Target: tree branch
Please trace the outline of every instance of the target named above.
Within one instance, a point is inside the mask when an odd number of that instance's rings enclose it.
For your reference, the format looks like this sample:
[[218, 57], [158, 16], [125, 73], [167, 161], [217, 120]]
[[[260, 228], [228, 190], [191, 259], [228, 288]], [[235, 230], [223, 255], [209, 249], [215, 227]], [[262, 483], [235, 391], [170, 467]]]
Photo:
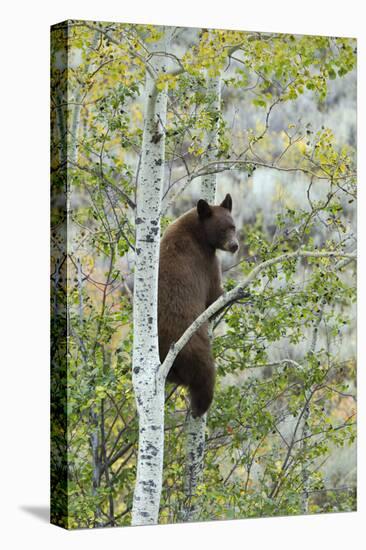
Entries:
[[346, 258], [352, 261], [356, 259], [356, 253], [345, 253], [333, 251], [322, 252], [318, 251], [314, 251], [298, 250], [299, 251], [283, 254], [274, 258], [264, 261], [253, 269], [246, 278], [233, 289], [221, 296], [202, 313], [186, 330], [177, 342], [172, 344], [166, 357], [159, 370], [159, 376], [165, 379], [176, 357], [197, 330], [212, 317], [229, 303], [244, 297], [244, 289], [264, 270], [280, 262], [295, 258], [305, 257], [314, 258], [331, 257]]
[[321, 180], [327, 180], [331, 179], [334, 181], [343, 179], [356, 175], [353, 173], [347, 174], [342, 176], [332, 177], [328, 175], [322, 176], [306, 168], [296, 167], [281, 167], [277, 165], [249, 159], [247, 160], [219, 160], [208, 163], [200, 168], [194, 173], [192, 175], [192, 179], [211, 173], [216, 173], [228, 170], [232, 170], [235, 166], [246, 165], [252, 165], [258, 167], [268, 168], [286, 172], [303, 172], [303, 173]]

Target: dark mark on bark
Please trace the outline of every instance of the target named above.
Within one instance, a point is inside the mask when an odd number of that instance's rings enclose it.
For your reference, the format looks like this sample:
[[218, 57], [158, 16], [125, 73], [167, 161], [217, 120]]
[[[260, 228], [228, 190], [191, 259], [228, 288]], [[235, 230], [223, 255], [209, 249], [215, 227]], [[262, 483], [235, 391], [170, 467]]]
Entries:
[[147, 447], [149, 451], [150, 452], [151, 452], [153, 456], [156, 456], [158, 454], [158, 450], [157, 447], [156, 447], [150, 443], [148, 443]]

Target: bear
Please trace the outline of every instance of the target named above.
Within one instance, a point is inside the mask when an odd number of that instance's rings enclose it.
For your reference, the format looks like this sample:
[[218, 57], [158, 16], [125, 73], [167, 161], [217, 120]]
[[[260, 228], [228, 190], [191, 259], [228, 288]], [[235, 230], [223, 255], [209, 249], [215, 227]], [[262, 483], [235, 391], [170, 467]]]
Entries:
[[[220, 205], [211, 205], [201, 198], [195, 207], [184, 214], [168, 226], [161, 240], [160, 246], [158, 292], [158, 327], [160, 360], [163, 362], [172, 344], [176, 342], [197, 317], [223, 293], [221, 282], [221, 270], [216, 251], [218, 249], [235, 253], [239, 247], [235, 224], [231, 214], [232, 208], [232, 198], [228, 193]], [[214, 396], [215, 370], [208, 330], [208, 323], [204, 323], [194, 334], [177, 356], [167, 376], [167, 381], [187, 387], [190, 395], [191, 414], [195, 418], [202, 416], [208, 411]]]

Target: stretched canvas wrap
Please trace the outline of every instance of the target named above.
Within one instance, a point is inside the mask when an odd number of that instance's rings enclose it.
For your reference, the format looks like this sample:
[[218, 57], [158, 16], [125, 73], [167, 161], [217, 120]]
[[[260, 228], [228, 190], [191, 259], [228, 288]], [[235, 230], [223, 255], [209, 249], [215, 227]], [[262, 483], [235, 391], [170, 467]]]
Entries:
[[347, 38], [70, 20], [51, 28], [51, 324], [51, 522], [70, 529], [353, 511], [356, 507], [356, 331], [356, 40]]

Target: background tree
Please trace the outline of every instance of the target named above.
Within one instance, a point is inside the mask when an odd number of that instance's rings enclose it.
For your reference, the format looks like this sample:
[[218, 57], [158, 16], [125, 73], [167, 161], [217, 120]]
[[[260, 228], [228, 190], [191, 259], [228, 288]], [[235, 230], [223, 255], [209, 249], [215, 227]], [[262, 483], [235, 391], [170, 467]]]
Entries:
[[[56, 418], [65, 402], [65, 369], [60, 304], [69, 303], [68, 423], [54, 423], [54, 480], [62, 470], [63, 484], [55, 494], [52, 508], [55, 520], [71, 527], [129, 524], [137, 461], [137, 417], [131, 378], [132, 326], [132, 289], [136, 295], [145, 282], [137, 280], [148, 247], [140, 258], [138, 243], [148, 226], [138, 222], [146, 216], [158, 226], [157, 209], [143, 212], [144, 179], [148, 165], [147, 144], [156, 163], [151, 169], [162, 185], [155, 197], [162, 195], [162, 227], [195, 203], [205, 188], [214, 189], [212, 181], [217, 181], [218, 198], [231, 191], [242, 241], [241, 254], [232, 266], [223, 258], [226, 289], [237, 296], [214, 321], [214, 347], [218, 369], [216, 396], [208, 417], [204, 471], [199, 483], [187, 493], [185, 447], [181, 435], [186, 427], [187, 402], [184, 390], [167, 387], [165, 426], [159, 409], [160, 442], [164, 431], [166, 447], [159, 521], [175, 521], [193, 510], [198, 519], [208, 519], [354, 509], [354, 479], [340, 473], [332, 477], [337, 448], [350, 446], [345, 460], [351, 465], [354, 458], [355, 359], [353, 314], [354, 288], [353, 278], [355, 173], [353, 136], [355, 43], [350, 39], [172, 28], [101, 23], [69, 22], [53, 29], [53, 136], [52, 183], [56, 200], [53, 212], [54, 258], [53, 289], [55, 321], [54, 358], [53, 394]], [[135, 522], [153, 521], [160, 489], [157, 483], [153, 506]], [[152, 232], [150, 267], [155, 268], [159, 234]], [[155, 85], [154, 120], [149, 122], [149, 82]], [[347, 112], [346, 132], [342, 132], [335, 116]], [[134, 328], [145, 336], [155, 332], [138, 321]], [[154, 286], [147, 306], [154, 311]], [[67, 65], [69, 88], [62, 90]], [[68, 248], [62, 231], [68, 223]], [[139, 379], [135, 371], [134, 384], [139, 397]], [[68, 449], [68, 465], [59, 460]], [[69, 516], [65, 518], [65, 498], [69, 503]], [[194, 433], [204, 434], [202, 421]], [[139, 355], [135, 338], [135, 365]]]

